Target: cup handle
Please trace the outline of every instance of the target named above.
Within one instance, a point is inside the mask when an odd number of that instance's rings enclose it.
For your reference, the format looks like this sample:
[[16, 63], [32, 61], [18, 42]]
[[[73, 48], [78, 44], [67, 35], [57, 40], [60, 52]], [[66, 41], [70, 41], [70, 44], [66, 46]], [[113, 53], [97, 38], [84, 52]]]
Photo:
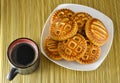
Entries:
[[7, 78], [9, 81], [13, 79], [18, 73], [16, 68], [12, 68], [10, 71], [10, 72], [7, 76]]

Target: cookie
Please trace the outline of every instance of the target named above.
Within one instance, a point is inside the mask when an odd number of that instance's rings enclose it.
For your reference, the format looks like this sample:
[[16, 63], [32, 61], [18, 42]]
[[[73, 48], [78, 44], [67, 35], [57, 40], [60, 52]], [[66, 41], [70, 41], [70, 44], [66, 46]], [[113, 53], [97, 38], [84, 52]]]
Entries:
[[52, 16], [51, 18], [51, 22], [50, 23], [52, 24], [59, 21], [59, 19], [66, 18], [71, 18], [73, 16], [74, 12], [72, 10], [68, 9], [60, 9], [56, 11], [55, 12]]
[[78, 34], [77, 34], [74, 36], [73, 37], [61, 42], [59, 42], [58, 47], [58, 51], [61, 57], [66, 60], [69, 61], [73, 61], [77, 59], [75, 58], [79, 58], [84, 55], [87, 49], [87, 44], [84, 37], [82, 35]]
[[85, 54], [83, 54], [85, 55], [75, 60], [78, 61], [76, 62], [83, 64], [90, 64], [98, 60], [100, 56], [100, 47], [95, 45], [88, 40], [87, 41], [87, 50]]
[[78, 31], [78, 27], [76, 22], [68, 18], [63, 18], [59, 20], [59, 21], [52, 24], [51, 23], [50, 30], [50, 37], [55, 40], [60, 41], [62, 41], [74, 36], [77, 32]]
[[86, 23], [85, 27], [85, 31], [86, 35], [91, 42], [96, 45], [100, 46], [104, 45], [108, 38], [108, 32], [106, 28], [102, 22], [98, 19], [96, 18], [91, 18], [93, 19], [89, 19]]
[[56, 41], [52, 39], [48, 36], [45, 40], [44, 43], [44, 49], [46, 53], [48, 56], [49, 57], [55, 60], [61, 60], [63, 58], [59, 55], [58, 50], [58, 41]]
[[83, 12], [77, 12], [77, 13], [73, 15], [72, 19], [77, 22], [78, 28], [78, 32], [82, 34], [84, 30], [84, 27], [88, 19], [92, 18], [92, 16], [87, 13]]

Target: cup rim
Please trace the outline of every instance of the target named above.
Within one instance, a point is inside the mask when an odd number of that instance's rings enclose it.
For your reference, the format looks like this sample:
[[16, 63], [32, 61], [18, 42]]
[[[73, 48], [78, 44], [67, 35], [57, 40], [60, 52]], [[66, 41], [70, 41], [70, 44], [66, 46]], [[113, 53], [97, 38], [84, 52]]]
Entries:
[[[22, 68], [22, 69], [30, 67], [33, 65], [37, 62], [40, 56], [39, 56], [39, 48], [36, 42], [29, 38], [23, 37], [22, 38], [18, 38], [14, 40], [9, 45], [7, 50], [7, 57], [8, 57], [9, 61], [11, 63], [11, 65], [13, 65], [14, 67], [16, 67], [16, 68]], [[18, 40], [25, 39], [31, 41], [35, 45], [36, 48], [38, 48], [35, 50], [35, 48], [33, 47], [34, 50], [36, 51], [37, 50], [37, 53], [34, 55], [37, 56], [36, 59], [33, 60], [30, 65], [27, 65], [27, 66], [19, 66], [15, 64], [13, 61], [11, 61], [11, 59], [10, 59], [9, 54], [10, 54], [9, 51], [10, 51], [10, 48], [14, 42]], [[30, 44], [25, 42], [26, 44]], [[21, 42], [24, 43], [24, 42]], [[32, 46], [32, 45], [31, 46]]]

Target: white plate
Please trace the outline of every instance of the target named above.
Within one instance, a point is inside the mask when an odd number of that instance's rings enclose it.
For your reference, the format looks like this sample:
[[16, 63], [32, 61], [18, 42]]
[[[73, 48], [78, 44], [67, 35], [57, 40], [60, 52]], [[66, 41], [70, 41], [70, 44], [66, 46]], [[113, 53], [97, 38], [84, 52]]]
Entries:
[[[62, 4], [60, 5], [54, 9], [54, 10], [48, 18], [44, 26], [41, 37], [41, 41], [40, 48], [41, 46], [41, 51], [45, 57], [49, 58], [48, 59], [61, 66], [72, 70], [85, 71], [89, 71], [97, 69], [99, 67], [106, 57], [111, 47], [113, 39], [113, 31], [114, 33], [113, 27], [113, 23], [111, 19], [102, 13], [97, 10], [94, 9], [86, 6], [75, 4]], [[98, 59], [95, 63], [89, 64], [80, 64], [76, 62], [70, 62], [63, 60], [58, 61], [52, 60], [52, 59], [48, 57], [43, 48], [43, 42], [46, 37], [48, 34], [49, 33], [50, 19], [52, 15], [56, 10], [61, 9], [63, 8], [67, 8], [73, 10], [75, 12], [84, 12], [88, 13], [92, 16], [99, 19], [103, 22], [107, 29], [109, 34], [108, 40], [105, 45], [101, 47], [101, 52], [99, 60]]]

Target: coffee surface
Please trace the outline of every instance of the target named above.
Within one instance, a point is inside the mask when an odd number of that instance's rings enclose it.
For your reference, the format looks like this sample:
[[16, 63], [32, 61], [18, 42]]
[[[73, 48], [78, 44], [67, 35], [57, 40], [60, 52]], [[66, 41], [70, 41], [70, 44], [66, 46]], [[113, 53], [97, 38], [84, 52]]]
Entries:
[[33, 62], [33, 61], [35, 57], [35, 51], [34, 50], [30, 45], [26, 44], [21, 44], [17, 45], [13, 50], [12, 53], [12, 57], [10, 58], [12, 58], [14, 63], [18, 65], [22, 65], [25, 66]]

